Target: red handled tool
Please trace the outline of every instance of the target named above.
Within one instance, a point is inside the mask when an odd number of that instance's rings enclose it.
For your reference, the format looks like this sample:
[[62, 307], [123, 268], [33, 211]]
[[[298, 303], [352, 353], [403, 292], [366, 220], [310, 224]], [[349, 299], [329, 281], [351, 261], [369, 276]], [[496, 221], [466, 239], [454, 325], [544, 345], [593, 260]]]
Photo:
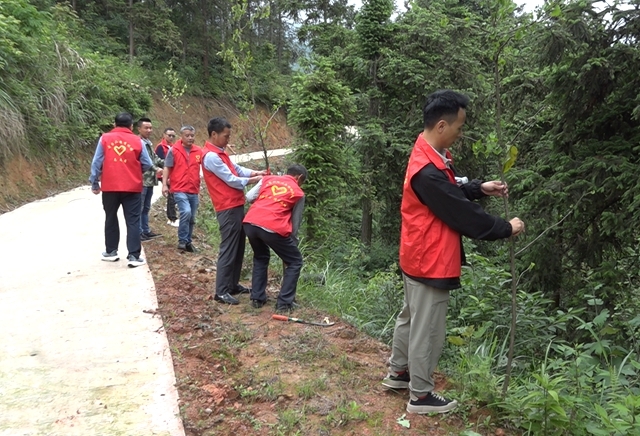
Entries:
[[305, 324], [317, 326], [326, 327], [333, 326], [336, 322], [330, 322], [326, 316], [322, 323], [318, 323], [314, 322], [306, 321], [298, 318], [290, 317], [283, 315], [273, 314], [271, 319], [283, 321], [288, 321]]

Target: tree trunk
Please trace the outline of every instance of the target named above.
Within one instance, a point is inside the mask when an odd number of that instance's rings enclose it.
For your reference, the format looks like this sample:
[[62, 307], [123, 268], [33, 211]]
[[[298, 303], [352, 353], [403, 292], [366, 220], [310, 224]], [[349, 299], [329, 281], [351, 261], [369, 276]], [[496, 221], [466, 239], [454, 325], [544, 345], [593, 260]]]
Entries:
[[[371, 200], [367, 194], [362, 199], [362, 212], [361, 235], [361, 242], [368, 247], [372, 245], [372, 230], [373, 214], [371, 204]], [[364, 149], [363, 158], [363, 172], [367, 178], [370, 176], [373, 157], [372, 158], [371, 144], [367, 144]], [[370, 120], [378, 118], [379, 114], [379, 99], [377, 97], [369, 99], [368, 115]], [[380, 57], [378, 54], [372, 61], [370, 72], [372, 83], [372, 88], [377, 90], [379, 86], [377, 78], [377, 67]], [[371, 180], [365, 180], [365, 184], [372, 185]]]
[[367, 246], [367, 247], [371, 246], [372, 238], [372, 226], [373, 216], [371, 208], [371, 200], [366, 196], [362, 198], [362, 212], [361, 235], [361, 242]]
[[204, 49], [203, 58], [203, 75], [206, 83], [209, 77], [209, 35], [208, 31], [209, 15], [209, 11], [206, 0], [201, 0], [201, 8], [203, 24], [202, 25], [203, 51]]
[[129, 0], [129, 53], [130, 63], [133, 63], [134, 51], [134, 34], [133, 11], [133, 0]]

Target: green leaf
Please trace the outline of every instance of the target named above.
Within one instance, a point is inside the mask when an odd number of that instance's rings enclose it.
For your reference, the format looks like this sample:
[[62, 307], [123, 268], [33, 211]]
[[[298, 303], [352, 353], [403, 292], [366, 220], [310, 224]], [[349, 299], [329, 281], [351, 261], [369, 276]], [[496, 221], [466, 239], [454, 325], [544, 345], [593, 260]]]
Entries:
[[462, 346], [466, 343], [464, 339], [459, 336], [450, 336], [446, 339], [452, 344], [458, 346]]
[[563, 14], [559, 5], [555, 5], [554, 9], [551, 11], [550, 16], [554, 18], [557, 18], [561, 16]]
[[410, 428], [410, 422], [407, 418], [406, 420], [406, 414], [404, 414], [397, 418], [397, 423], [402, 426], [406, 428]]
[[503, 173], [506, 174], [511, 168], [515, 163], [518, 154], [518, 150], [516, 146], [513, 145], [509, 148], [508, 153], [508, 157], [506, 162], [504, 163], [503, 168]]
[[587, 304], [591, 306], [598, 306], [603, 304], [603, 300], [598, 298], [594, 298], [587, 300]]
[[595, 325], [602, 326], [604, 323], [609, 317], [609, 313], [608, 309], [603, 309], [600, 313], [600, 314], [594, 318], [593, 322]]

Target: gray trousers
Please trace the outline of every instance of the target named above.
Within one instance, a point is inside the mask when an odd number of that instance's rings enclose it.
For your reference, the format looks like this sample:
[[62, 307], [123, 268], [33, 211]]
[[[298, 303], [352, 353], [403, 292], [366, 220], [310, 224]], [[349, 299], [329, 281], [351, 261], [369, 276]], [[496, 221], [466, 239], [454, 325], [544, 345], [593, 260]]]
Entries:
[[218, 257], [216, 277], [215, 292], [218, 296], [235, 290], [239, 282], [243, 261], [245, 246], [245, 233], [243, 228], [244, 210], [244, 206], [239, 206], [234, 208], [222, 211], [216, 214], [218, 220], [221, 240]]
[[449, 297], [449, 291], [431, 287], [414, 280], [403, 274], [404, 286], [404, 304], [395, 325], [390, 362], [391, 371], [400, 372], [409, 368], [411, 380], [409, 386], [410, 391], [419, 397], [433, 391], [435, 384], [432, 376], [441, 355], [446, 335], [446, 319]]

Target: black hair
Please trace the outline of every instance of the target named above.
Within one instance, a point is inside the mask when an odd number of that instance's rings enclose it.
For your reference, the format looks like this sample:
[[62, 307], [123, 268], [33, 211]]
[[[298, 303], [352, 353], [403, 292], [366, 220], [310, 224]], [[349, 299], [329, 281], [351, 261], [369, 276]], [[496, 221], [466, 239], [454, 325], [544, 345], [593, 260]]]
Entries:
[[307, 170], [303, 165], [297, 164], [292, 164], [287, 170], [287, 175], [295, 176], [298, 175], [302, 175], [302, 177], [299, 182], [301, 184], [308, 178], [308, 174]]
[[174, 131], [175, 133], [175, 129], [170, 127], [166, 127], [168, 128], [165, 128], [163, 133], [167, 133], [169, 131]]
[[117, 114], [115, 118], [115, 126], [118, 127], [125, 127], [130, 128], [133, 124], [133, 117], [130, 113], [124, 112]]
[[226, 128], [232, 129], [232, 125], [223, 117], [216, 117], [209, 120], [207, 128], [209, 136], [211, 136], [212, 132], [220, 133]]
[[448, 122], [454, 121], [457, 117], [460, 109], [466, 109], [469, 102], [469, 97], [451, 90], [439, 90], [429, 95], [423, 108], [423, 114], [424, 128], [428, 129], [432, 129], [440, 120], [444, 119]]
[[150, 119], [146, 117], [142, 117], [138, 120], [137, 125], [139, 127], [145, 122], [152, 123], [151, 119]]

